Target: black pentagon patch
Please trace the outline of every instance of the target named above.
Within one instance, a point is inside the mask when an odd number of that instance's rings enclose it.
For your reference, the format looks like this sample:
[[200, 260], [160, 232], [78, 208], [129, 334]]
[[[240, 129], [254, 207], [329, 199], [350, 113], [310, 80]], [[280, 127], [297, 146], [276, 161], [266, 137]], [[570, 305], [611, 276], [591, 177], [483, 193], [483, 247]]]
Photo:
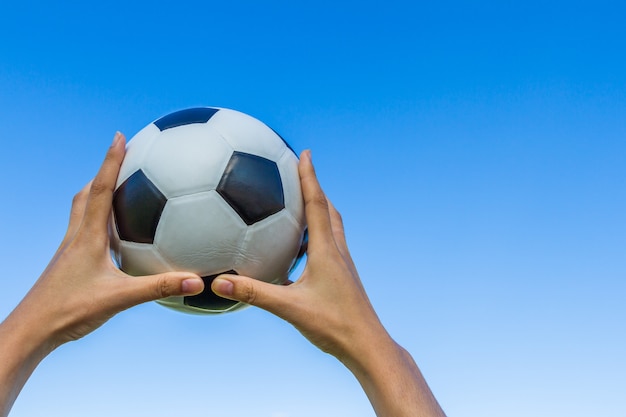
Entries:
[[162, 131], [172, 128], [188, 124], [199, 123], [206, 123], [213, 115], [219, 111], [219, 109], [206, 107], [199, 108], [193, 108], [177, 111], [162, 117], [153, 123]]
[[140, 243], [153, 243], [159, 220], [167, 199], [159, 190], [146, 176], [142, 170], [138, 170], [122, 183], [114, 193], [113, 200], [113, 206], [118, 234], [122, 240]]
[[217, 274], [204, 277], [201, 278], [204, 282], [205, 288], [200, 294], [184, 297], [184, 305], [210, 310], [225, 310], [233, 306], [239, 302], [224, 298], [217, 295], [211, 290], [211, 284], [216, 277], [222, 274], [231, 274], [238, 275], [237, 271], [231, 270]]
[[275, 162], [259, 156], [240, 152], [234, 152], [217, 187], [217, 191], [240, 216], [247, 225], [251, 225], [268, 217], [278, 212], [284, 208], [284, 198], [282, 182], [278, 168]]

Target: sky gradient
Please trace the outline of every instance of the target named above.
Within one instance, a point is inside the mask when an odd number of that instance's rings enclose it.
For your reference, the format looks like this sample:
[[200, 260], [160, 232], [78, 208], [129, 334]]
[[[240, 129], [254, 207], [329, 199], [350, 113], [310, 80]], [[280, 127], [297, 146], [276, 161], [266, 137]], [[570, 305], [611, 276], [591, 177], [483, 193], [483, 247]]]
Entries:
[[[64, 234], [72, 198], [95, 174], [117, 129], [130, 137], [149, 122], [174, 110], [196, 106], [228, 107], [256, 116], [280, 133], [298, 151], [310, 148], [322, 186], [344, 217], [349, 246], [372, 301], [390, 334], [413, 354], [445, 411], [451, 416], [623, 416], [626, 412], [626, 101], [626, 8], [621, 2], [439, 2], [435, 5], [401, 1], [351, 3], [266, 1], [148, 3], [114, 1], [97, 3], [28, 1], [0, 5], [0, 122], [3, 128], [0, 167], [3, 184], [1, 260], [4, 268], [0, 315], [3, 319], [21, 299], [45, 267]], [[355, 379], [333, 358], [317, 350], [284, 321], [256, 308], [217, 317], [189, 316], [149, 303], [122, 313], [83, 340], [61, 347], [39, 366], [15, 405], [11, 416], [160, 416], [183, 415], [286, 417], [375, 415]]]

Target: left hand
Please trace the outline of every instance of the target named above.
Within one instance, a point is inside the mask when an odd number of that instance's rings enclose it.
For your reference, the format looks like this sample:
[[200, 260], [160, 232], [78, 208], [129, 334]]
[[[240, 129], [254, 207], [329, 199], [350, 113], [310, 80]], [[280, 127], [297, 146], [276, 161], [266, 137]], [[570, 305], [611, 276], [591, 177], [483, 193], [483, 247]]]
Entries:
[[204, 289], [203, 281], [195, 273], [171, 272], [151, 276], [131, 277], [117, 268], [111, 259], [107, 226], [111, 210], [113, 194], [118, 173], [125, 154], [125, 137], [118, 132], [96, 177], [74, 197], [67, 232], [59, 248], [45, 271], [12, 315], [19, 315], [21, 323], [33, 326], [45, 326], [48, 330], [48, 337], [52, 348], [71, 340], [79, 339], [96, 329], [117, 313], [140, 303], [175, 295], [195, 295]]
[[125, 154], [125, 137], [118, 132], [95, 179], [75, 196], [72, 206], [69, 225], [64, 239], [48, 266], [29, 292], [13, 311], [0, 325], [0, 417], [8, 414], [17, 396], [35, 368], [50, 352], [63, 343], [81, 338], [96, 329], [117, 313], [140, 303], [174, 295], [192, 295], [200, 293], [204, 288], [203, 280], [193, 273], [171, 272], [149, 276], [131, 277], [117, 268], [112, 260], [109, 247], [108, 222], [111, 211], [113, 194], [118, 173]]

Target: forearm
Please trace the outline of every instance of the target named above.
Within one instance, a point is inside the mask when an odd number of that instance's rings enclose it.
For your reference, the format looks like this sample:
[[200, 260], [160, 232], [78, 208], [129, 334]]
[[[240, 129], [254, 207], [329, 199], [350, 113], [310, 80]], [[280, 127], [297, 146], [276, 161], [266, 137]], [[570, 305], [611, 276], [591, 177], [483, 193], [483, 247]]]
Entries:
[[408, 352], [392, 340], [385, 332], [384, 338], [380, 336], [368, 338], [364, 344], [355, 348], [353, 353], [348, 360], [344, 361], [360, 383], [368, 397], [378, 417], [440, 417], [445, 415], [432, 393], [414, 360]]
[[4, 417], [8, 415], [15, 400], [26, 382], [34, 370], [44, 357], [51, 352], [54, 348], [45, 336], [39, 332], [42, 324], [33, 325], [21, 315], [18, 307], [0, 326], [0, 416]]

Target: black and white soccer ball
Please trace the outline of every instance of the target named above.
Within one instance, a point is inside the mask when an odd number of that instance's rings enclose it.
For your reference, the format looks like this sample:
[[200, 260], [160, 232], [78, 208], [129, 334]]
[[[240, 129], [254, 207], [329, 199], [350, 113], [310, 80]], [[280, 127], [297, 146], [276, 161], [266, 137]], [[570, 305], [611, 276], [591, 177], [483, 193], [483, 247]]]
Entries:
[[140, 131], [129, 141], [114, 193], [110, 230], [113, 257], [123, 271], [131, 275], [143, 275], [175, 270], [194, 272], [204, 278], [205, 289], [200, 295], [171, 297], [157, 301], [162, 305], [188, 313], [223, 313], [243, 308], [244, 304], [222, 298], [212, 292], [209, 285], [221, 273], [239, 274], [276, 284], [284, 283], [306, 249], [306, 223], [297, 167], [298, 159], [293, 150], [275, 131], [251, 116], [230, 109], [202, 107], [183, 110], [169, 114], [151, 123]]

